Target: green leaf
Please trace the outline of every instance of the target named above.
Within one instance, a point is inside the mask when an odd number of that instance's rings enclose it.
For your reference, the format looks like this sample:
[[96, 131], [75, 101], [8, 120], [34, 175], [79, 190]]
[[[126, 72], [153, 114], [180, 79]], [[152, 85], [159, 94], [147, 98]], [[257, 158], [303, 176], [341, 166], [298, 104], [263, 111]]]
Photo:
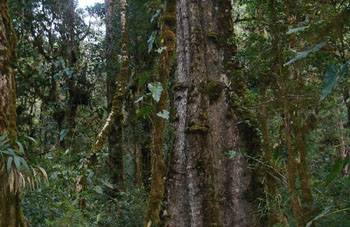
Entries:
[[22, 165], [27, 172], [30, 172], [29, 166], [28, 165], [26, 161], [26, 160], [21, 157], [19, 157], [20, 161], [22, 164]]
[[338, 158], [335, 162], [335, 163], [332, 168], [330, 172], [326, 177], [325, 182], [326, 186], [338, 177], [338, 176], [341, 172], [343, 166], [343, 162], [341, 158]]
[[68, 78], [71, 78], [73, 74], [74, 70], [71, 68], [67, 68], [64, 70], [66, 75], [67, 75]]
[[159, 16], [161, 12], [162, 11], [158, 9], [154, 15], [153, 15], [151, 19], [151, 23], [153, 23], [154, 20], [158, 17], [159, 17]]
[[33, 137], [27, 136], [22, 136], [21, 138], [31, 141], [36, 144], [37, 142]]
[[13, 156], [14, 161], [16, 169], [19, 170], [20, 170], [21, 166], [21, 161], [19, 156]]
[[0, 152], [4, 154], [13, 156], [16, 155], [13, 149], [9, 148], [2, 150], [0, 150]]
[[154, 41], [155, 41], [156, 33], [157, 32], [153, 31], [147, 42], [148, 44], [148, 53], [150, 53], [153, 47]]
[[336, 87], [342, 77], [344, 77], [348, 71], [348, 66], [349, 62], [345, 62], [347, 63], [342, 64], [340, 68], [340, 73], [338, 76], [338, 69], [337, 65], [332, 65], [327, 68], [324, 74], [323, 83], [322, 95], [321, 100], [322, 100], [331, 92], [334, 87]]
[[19, 152], [20, 154], [24, 154], [24, 148], [22, 144], [23, 143], [21, 143], [18, 141], [16, 141], [16, 145], [17, 144], [19, 148]]
[[287, 66], [295, 62], [296, 61], [306, 58], [310, 53], [314, 53], [320, 50], [326, 43], [327, 42], [323, 42], [321, 43], [316, 45], [310, 49], [299, 53], [292, 59], [283, 65], [283, 66]]
[[156, 114], [157, 116], [167, 120], [169, 119], [169, 111], [165, 110], [161, 110], [163, 111], [159, 112]]
[[291, 34], [296, 32], [306, 30], [304, 29], [310, 28], [310, 25], [306, 26], [296, 28], [290, 29], [289, 29], [287, 33], [285, 34]]
[[321, 100], [322, 100], [332, 91], [333, 87], [335, 87], [338, 82], [337, 71], [337, 67], [336, 65], [332, 65], [327, 68], [324, 74], [323, 83], [322, 95]]
[[135, 118], [138, 119], [142, 117], [145, 118], [150, 118], [150, 113], [152, 109], [152, 107], [150, 106], [146, 106], [142, 108], [141, 108], [136, 115]]
[[13, 157], [11, 155], [9, 158], [8, 156], [7, 163], [7, 169], [8, 173], [10, 173], [12, 166]]
[[94, 191], [100, 194], [103, 194], [103, 189], [99, 186], [95, 186], [94, 189]]
[[139, 77], [139, 88], [143, 87], [149, 79], [151, 77], [152, 73], [151, 72], [147, 72], [143, 74]]
[[103, 179], [102, 182], [104, 185], [111, 189], [114, 189], [114, 185], [109, 182], [108, 181]]
[[60, 133], [60, 141], [64, 141], [63, 140], [67, 134], [68, 132], [68, 130], [66, 129], [62, 129]]
[[163, 90], [162, 84], [159, 82], [148, 83], [148, 88], [152, 94], [153, 99], [157, 102], [159, 102], [161, 95], [161, 94]]

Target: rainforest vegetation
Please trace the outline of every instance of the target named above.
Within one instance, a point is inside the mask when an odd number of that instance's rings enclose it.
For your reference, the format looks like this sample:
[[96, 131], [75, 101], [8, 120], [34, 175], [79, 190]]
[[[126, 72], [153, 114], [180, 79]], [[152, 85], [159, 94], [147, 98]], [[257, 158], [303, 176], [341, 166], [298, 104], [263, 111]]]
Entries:
[[78, 0], [0, 0], [0, 227], [84, 227], [95, 226], [118, 227], [344, 227], [350, 226], [350, 0], [103, 0], [80, 8]]

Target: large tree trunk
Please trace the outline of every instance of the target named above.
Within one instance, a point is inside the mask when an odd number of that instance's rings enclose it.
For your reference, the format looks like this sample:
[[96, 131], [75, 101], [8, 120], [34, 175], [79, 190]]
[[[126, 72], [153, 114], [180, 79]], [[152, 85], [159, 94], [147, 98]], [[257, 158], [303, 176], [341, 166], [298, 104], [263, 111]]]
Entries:
[[[17, 136], [16, 127], [16, 117], [15, 84], [14, 71], [12, 67], [14, 64], [16, 39], [12, 30], [10, 17], [8, 13], [7, 0], [2, 0], [0, 3], [0, 135], [7, 133], [12, 144], [15, 141]], [[14, 192], [9, 190], [8, 174], [4, 165], [1, 164], [5, 162], [1, 159], [0, 162], [0, 227], [11, 227], [26, 226], [26, 225], [20, 204], [19, 192]]]
[[[227, 71], [232, 55], [232, 50], [228, 43], [228, 38], [232, 35], [231, 10], [231, 1], [191, 1], [179, 0], [177, 5], [178, 71], [175, 100], [176, 113], [175, 132], [175, 138], [169, 175], [168, 210], [170, 216], [167, 226], [257, 226], [256, 220], [251, 213], [251, 205], [245, 195], [250, 191], [251, 175], [243, 155], [243, 141], [239, 134], [237, 119], [230, 105], [230, 95]], [[231, 153], [233, 157], [229, 157], [227, 153]]]

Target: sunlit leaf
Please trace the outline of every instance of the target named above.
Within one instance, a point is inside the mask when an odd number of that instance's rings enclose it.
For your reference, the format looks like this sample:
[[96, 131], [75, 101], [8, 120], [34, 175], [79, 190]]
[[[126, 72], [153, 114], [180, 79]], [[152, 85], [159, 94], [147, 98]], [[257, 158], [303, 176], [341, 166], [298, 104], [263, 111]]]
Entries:
[[169, 119], [169, 111], [165, 110], [161, 110], [163, 111], [159, 112], [156, 114], [157, 116], [167, 120]]
[[285, 34], [291, 34], [296, 32], [306, 30], [304, 29], [310, 28], [310, 25], [307, 26], [306, 26], [295, 28], [289, 29], [287, 33]]
[[323, 42], [321, 43], [316, 45], [310, 49], [299, 53], [292, 59], [283, 65], [283, 66], [287, 66], [295, 62], [296, 61], [306, 58], [310, 53], [314, 53], [320, 50], [326, 43], [327, 42]]
[[157, 32], [153, 31], [147, 42], [148, 44], [148, 52], [149, 54], [152, 50], [156, 35], [156, 33]]
[[162, 84], [159, 82], [148, 83], [148, 88], [152, 94], [153, 99], [157, 102], [159, 102], [161, 95], [161, 94], [163, 90]]
[[142, 96], [136, 100], [135, 103], [141, 102], [144, 98], [144, 96]]
[[68, 130], [66, 129], [62, 129], [60, 133], [60, 141], [64, 141], [63, 140], [67, 134], [68, 132]]
[[99, 186], [95, 186], [94, 188], [94, 192], [95, 191], [100, 194], [103, 194], [103, 189]]

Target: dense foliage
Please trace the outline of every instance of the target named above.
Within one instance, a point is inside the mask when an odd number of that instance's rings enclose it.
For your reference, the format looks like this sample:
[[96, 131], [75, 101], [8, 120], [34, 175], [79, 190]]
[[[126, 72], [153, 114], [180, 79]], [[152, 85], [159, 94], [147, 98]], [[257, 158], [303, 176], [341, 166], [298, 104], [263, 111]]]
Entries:
[[[175, 50], [175, 33], [176, 21], [174, 1], [139, 0], [119, 1], [105, 0], [106, 4], [96, 4], [84, 9], [78, 8], [75, 0], [9, 0], [9, 5], [13, 28], [17, 38], [11, 41], [17, 43], [15, 69], [18, 137], [9, 141], [7, 132], [0, 136], [0, 153], [7, 169], [16, 168], [24, 177], [21, 193], [23, 212], [29, 226], [163, 226], [169, 218], [168, 211], [169, 175], [178, 115], [176, 109], [177, 91], [186, 85], [176, 82], [178, 72]], [[235, 119], [243, 139], [249, 144], [236, 150], [224, 151], [223, 156], [231, 158], [244, 157], [252, 174], [253, 195], [245, 195], [254, 204], [253, 215], [258, 217], [262, 226], [350, 226], [350, 169], [350, 54], [350, 6], [348, 1], [314, 1], [238, 0], [233, 3], [230, 40], [222, 40], [221, 34], [208, 30], [203, 36], [219, 47], [228, 46], [233, 56], [225, 56], [228, 79], [223, 86], [230, 91], [229, 101], [232, 111], [227, 111], [227, 119]], [[221, 97], [222, 83], [211, 82], [200, 88], [208, 94], [210, 105]], [[205, 135], [210, 130], [207, 126], [196, 122], [185, 131]], [[111, 128], [105, 127], [111, 119], [113, 113]], [[208, 117], [202, 113], [203, 123]]]

